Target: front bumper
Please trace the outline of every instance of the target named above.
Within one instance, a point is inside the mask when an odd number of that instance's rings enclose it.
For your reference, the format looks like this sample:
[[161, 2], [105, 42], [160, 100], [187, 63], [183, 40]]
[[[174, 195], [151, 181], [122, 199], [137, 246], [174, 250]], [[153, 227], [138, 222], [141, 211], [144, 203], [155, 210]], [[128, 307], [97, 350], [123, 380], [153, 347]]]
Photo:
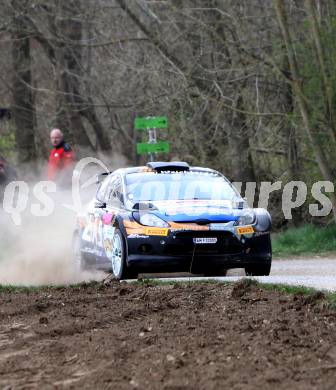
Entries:
[[[213, 268], [239, 268], [254, 264], [271, 264], [272, 255], [270, 232], [255, 233], [245, 236], [239, 236], [230, 231], [189, 231], [170, 231], [167, 236], [150, 236], [142, 234], [127, 235], [128, 257], [128, 266], [132, 268], [143, 269], [147, 271], [164, 271], [177, 272], [190, 271], [195, 272], [202, 271]], [[211, 244], [195, 244], [193, 240], [197, 238], [207, 238], [216, 239], [216, 242]]]

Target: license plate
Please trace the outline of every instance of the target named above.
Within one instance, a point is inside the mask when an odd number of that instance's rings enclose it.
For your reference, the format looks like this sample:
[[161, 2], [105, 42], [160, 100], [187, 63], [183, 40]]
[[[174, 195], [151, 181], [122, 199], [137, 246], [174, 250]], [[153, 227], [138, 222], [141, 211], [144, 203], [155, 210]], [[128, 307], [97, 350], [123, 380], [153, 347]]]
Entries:
[[213, 244], [217, 243], [217, 238], [214, 238], [205, 237], [201, 238], [193, 238], [193, 242], [196, 244]]
[[254, 230], [252, 226], [245, 226], [243, 227], [239, 227], [237, 228], [237, 232], [239, 235], [248, 234], [254, 233]]

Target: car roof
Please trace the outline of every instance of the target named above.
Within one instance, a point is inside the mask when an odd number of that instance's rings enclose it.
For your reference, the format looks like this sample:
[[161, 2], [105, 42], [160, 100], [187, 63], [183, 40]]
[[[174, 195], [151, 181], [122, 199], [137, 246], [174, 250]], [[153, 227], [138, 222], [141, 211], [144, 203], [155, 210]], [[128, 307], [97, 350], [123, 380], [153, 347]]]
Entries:
[[223, 177], [221, 173], [213, 169], [204, 167], [195, 166], [191, 166], [184, 162], [178, 162], [153, 162], [149, 163], [145, 166], [140, 166], [124, 168], [117, 169], [117, 170], [111, 173], [115, 174], [119, 174], [123, 176], [126, 176], [130, 174], [141, 173], [157, 173], [174, 174], [183, 172], [198, 173], [202, 173], [216, 175]]

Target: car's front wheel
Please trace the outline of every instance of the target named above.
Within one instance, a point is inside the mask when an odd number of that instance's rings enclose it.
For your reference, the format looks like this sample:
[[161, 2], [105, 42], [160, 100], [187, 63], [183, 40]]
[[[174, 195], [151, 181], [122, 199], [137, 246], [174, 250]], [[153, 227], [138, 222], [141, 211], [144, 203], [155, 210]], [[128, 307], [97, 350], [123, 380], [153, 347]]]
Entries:
[[245, 272], [247, 276], [267, 276], [270, 274], [271, 268], [271, 264], [269, 263], [265, 263], [267, 264], [256, 264], [250, 265], [245, 267]]
[[111, 266], [114, 277], [118, 280], [130, 278], [137, 278], [137, 274], [131, 270], [127, 268], [126, 258], [127, 254], [125, 241], [123, 236], [120, 230], [116, 228], [114, 235], [112, 248], [111, 261]]

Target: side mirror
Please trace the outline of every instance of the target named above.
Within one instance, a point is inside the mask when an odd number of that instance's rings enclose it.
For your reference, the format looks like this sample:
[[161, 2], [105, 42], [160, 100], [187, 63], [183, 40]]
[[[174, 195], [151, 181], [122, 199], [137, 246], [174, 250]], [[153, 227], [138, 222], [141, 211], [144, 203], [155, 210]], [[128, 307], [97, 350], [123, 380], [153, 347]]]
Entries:
[[102, 173], [97, 175], [96, 178], [96, 184], [100, 184], [111, 172], [104, 172]]
[[96, 208], [100, 208], [101, 209], [106, 208], [106, 203], [101, 201], [97, 201], [94, 203], [94, 207]]

